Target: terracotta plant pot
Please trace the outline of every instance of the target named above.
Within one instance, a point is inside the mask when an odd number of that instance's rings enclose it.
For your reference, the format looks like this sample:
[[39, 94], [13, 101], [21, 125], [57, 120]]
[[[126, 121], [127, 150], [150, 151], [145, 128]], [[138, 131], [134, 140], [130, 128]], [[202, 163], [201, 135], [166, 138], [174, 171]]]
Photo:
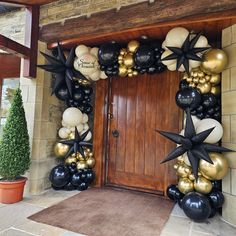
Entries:
[[25, 185], [27, 178], [23, 177], [19, 179], [14, 181], [0, 181], [0, 202], [6, 204], [10, 204], [18, 202], [22, 200], [23, 196], [24, 185]]

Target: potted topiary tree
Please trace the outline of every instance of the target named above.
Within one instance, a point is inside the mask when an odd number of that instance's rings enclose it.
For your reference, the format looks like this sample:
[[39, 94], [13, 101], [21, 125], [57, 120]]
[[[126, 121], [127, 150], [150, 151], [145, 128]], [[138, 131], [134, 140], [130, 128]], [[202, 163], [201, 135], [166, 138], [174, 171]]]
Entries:
[[0, 143], [0, 203], [14, 203], [22, 200], [24, 187], [27, 178], [21, 176], [29, 169], [30, 163], [30, 154], [29, 137], [27, 129], [27, 124], [21, 94], [21, 90], [18, 88], [15, 92], [8, 117], [5, 126], [4, 126], [2, 139]]

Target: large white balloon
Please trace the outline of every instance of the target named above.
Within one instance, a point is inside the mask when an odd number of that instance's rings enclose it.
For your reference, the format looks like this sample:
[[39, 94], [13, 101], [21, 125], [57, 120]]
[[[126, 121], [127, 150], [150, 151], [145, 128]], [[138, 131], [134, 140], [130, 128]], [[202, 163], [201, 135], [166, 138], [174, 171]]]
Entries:
[[84, 113], [83, 112], [82, 121], [83, 124], [88, 122], [88, 115]]
[[[191, 115], [192, 120], [195, 128], [196, 130], [197, 125], [201, 120], [196, 116]], [[186, 118], [185, 116], [184, 123], [184, 128], [186, 124]]]
[[77, 129], [79, 133], [82, 132], [84, 127], [83, 124], [79, 124], [78, 126], [77, 124]]
[[186, 151], [183, 155], [183, 159], [185, 164], [189, 166], [191, 166], [190, 162], [187, 155], [187, 153]]
[[59, 137], [63, 139], [67, 139], [68, 137], [68, 135], [67, 128], [63, 127], [59, 129], [58, 133]]
[[89, 127], [87, 123], [86, 122], [83, 126], [83, 131], [85, 131], [89, 130]]
[[[92, 135], [91, 131], [89, 131], [84, 140], [84, 141], [88, 141], [91, 140], [92, 136]], [[81, 135], [85, 133], [87, 131], [83, 131], [79, 134]]]
[[88, 53], [89, 52], [89, 48], [86, 46], [84, 45], [80, 45], [76, 47], [75, 52], [76, 56], [79, 57], [84, 54]]
[[82, 122], [82, 113], [78, 108], [70, 107], [71, 108], [67, 108], [64, 112], [63, 115], [63, 119], [64, 123], [68, 125], [69, 126], [76, 126]]
[[165, 43], [166, 46], [179, 47], [180, 49], [183, 43], [187, 37], [189, 33], [190, 32], [186, 29], [182, 27], [176, 27], [172, 29], [167, 33]]
[[206, 138], [204, 142], [211, 143], [213, 144], [219, 142], [223, 135], [223, 128], [221, 124], [217, 121], [213, 119], [210, 118], [206, 118], [197, 123], [196, 132], [197, 133], [199, 133], [208, 129], [215, 127], [208, 137]]

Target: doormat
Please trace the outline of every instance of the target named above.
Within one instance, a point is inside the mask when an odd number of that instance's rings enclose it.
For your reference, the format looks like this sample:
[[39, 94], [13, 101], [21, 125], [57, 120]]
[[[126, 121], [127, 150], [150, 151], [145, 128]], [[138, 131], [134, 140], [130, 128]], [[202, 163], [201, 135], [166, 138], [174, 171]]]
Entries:
[[169, 216], [174, 204], [170, 201], [154, 195], [130, 191], [107, 188], [91, 188], [63, 201], [58, 204], [43, 210], [29, 217], [29, 219], [38, 222], [43, 223], [68, 230], [78, 233], [90, 236], [115, 236], [119, 235], [124, 236], [156, 236], [160, 235], [162, 229]]

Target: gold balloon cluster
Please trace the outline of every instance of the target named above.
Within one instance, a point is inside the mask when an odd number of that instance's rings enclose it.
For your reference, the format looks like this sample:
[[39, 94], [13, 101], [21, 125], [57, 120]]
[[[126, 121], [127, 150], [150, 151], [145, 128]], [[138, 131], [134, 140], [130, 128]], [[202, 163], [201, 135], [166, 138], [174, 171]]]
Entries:
[[95, 165], [95, 160], [92, 151], [88, 148], [87, 147], [84, 151], [84, 158], [80, 153], [74, 154], [65, 159], [65, 164], [69, 165], [70, 164], [74, 162], [77, 164], [77, 168], [78, 170], [80, 169], [93, 168]]
[[177, 174], [179, 177], [178, 187], [180, 191], [181, 192], [185, 194], [194, 190], [203, 194], [208, 194], [212, 189], [212, 185], [211, 181], [214, 180], [219, 180], [221, 179], [227, 174], [228, 170], [228, 163], [226, 159], [222, 154], [218, 153], [209, 153], [209, 155], [214, 164], [211, 164], [203, 160], [200, 160], [198, 176], [198, 180], [196, 182], [194, 175], [193, 175], [191, 167], [186, 164], [183, 156], [178, 157], [177, 162], [178, 163], [174, 165], [174, 169], [176, 170]]
[[186, 80], [188, 82], [189, 86], [194, 88], [196, 87], [202, 94], [209, 93], [209, 92], [215, 94], [215, 95], [219, 95], [221, 91], [220, 88], [219, 84], [221, 81], [221, 75], [219, 74], [207, 75], [209, 74], [204, 73], [200, 67], [199, 67], [192, 69], [189, 75], [186, 73], [185, 72], [182, 79]]
[[136, 76], [138, 75], [138, 71], [134, 70], [134, 61], [133, 54], [135, 53], [139, 46], [139, 42], [135, 40], [133, 40], [128, 43], [127, 48], [122, 48], [118, 57], [119, 69], [119, 76], [124, 77], [126, 76], [131, 77]]

